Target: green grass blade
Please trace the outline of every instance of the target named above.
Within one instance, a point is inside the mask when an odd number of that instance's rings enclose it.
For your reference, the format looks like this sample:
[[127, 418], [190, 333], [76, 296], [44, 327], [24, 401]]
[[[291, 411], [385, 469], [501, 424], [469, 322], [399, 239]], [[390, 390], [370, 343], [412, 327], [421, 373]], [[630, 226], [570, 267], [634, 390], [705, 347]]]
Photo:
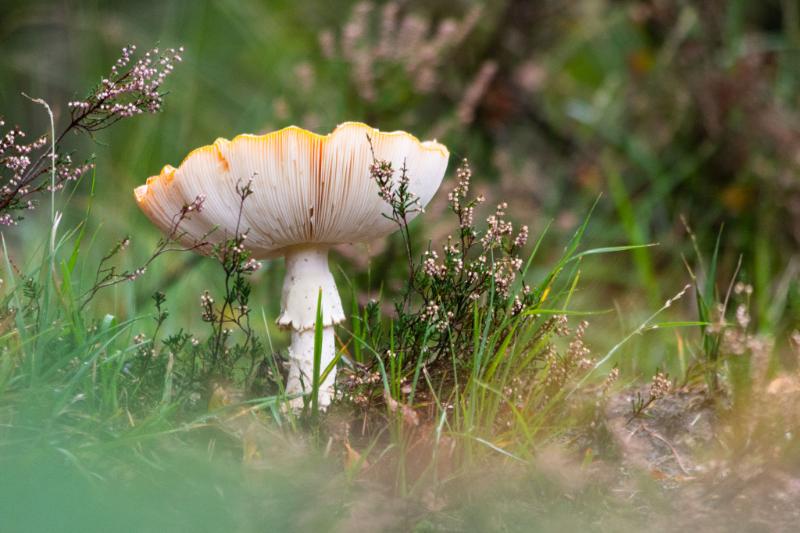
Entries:
[[570, 257], [567, 262], [571, 262], [579, 259], [585, 256], [601, 254], [615, 253], [659, 246], [659, 243], [648, 243], [650, 244], [628, 245], [616, 246], [595, 248], [581, 252]]
[[311, 404], [311, 413], [312, 419], [316, 419], [318, 415], [318, 396], [320, 384], [321, 368], [321, 360], [323, 336], [322, 297], [322, 290], [320, 289], [318, 296], [315, 326], [314, 351], [312, 385]]

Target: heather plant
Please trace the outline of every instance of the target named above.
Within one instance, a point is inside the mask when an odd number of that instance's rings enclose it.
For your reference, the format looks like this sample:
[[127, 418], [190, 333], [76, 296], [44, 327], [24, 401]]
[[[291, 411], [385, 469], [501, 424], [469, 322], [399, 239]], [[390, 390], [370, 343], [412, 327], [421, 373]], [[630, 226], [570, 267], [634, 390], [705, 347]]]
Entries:
[[512, 222], [504, 219], [506, 204], [498, 205], [495, 213], [487, 218], [485, 231], [479, 233], [475, 226], [474, 209], [483, 201], [482, 197], [468, 198], [471, 175], [469, 164], [465, 160], [456, 172], [457, 183], [449, 195], [450, 208], [459, 221], [456, 239], [450, 235], [443, 246], [441, 261], [436, 250], [426, 250], [420, 262], [414, 260], [407, 216], [418, 205], [407, 189], [408, 178], [405, 167], [400, 169], [396, 188], [390, 186], [395, 171], [387, 161], [374, 161], [371, 172], [379, 187], [380, 195], [392, 208], [391, 218], [400, 228], [409, 267], [406, 290], [397, 307], [398, 334], [395, 348], [412, 353], [425, 352], [427, 344], [435, 347], [431, 356], [435, 358], [447, 346], [469, 358], [468, 346], [471, 342], [474, 317], [474, 302], [480, 300], [487, 305], [492, 304], [497, 311], [490, 324], [496, 327], [534, 301], [535, 296], [523, 281], [520, 295], [511, 292], [518, 273], [523, 273], [523, 260], [518, 256], [527, 240], [529, 230], [524, 226], [515, 234]]
[[148, 266], [162, 255], [174, 252], [187, 252], [209, 247], [210, 243], [205, 240], [209, 235], [201, 236], [188, 246], [178, 246], [177, 242], [185, 235], [180, 225], [194, 213], [202, 212], [204, 195], [198, 195], [194, 201], [183, 206], [180, 211], [174, 214], [170, 230], [165, 237], [160, 238], [155, 248], [146, 260], [134, 269], [120, 271], [117, 265], [113, 264], [113, 260], [126, 250], [130, 244], [131, 240], [130, 236], [126, 236], [115, 244], [100, 260], [92, 284], [81, 297], [80, 307], [83, 308], [91, 302], [98, 292], [121, 283], [134, 281], [146, 273]]
[[[383, 105], [388, 102], [378, 102], [377, 96], [390, 87], [395, 94], [433, 94], [445, 92], [447, 82], [442, 73], [478, 25], [485, 8], [476, 5], [458, 17], [448, 17], [436, 22], [423, 13], [404, 10], [399, 2], [389, 2], [382, 6], [378, 6], [371, 2], [358, 2], [352, 9], [339, 34], [330, 30], [323, 30], [318, 37], [323, 55], [330, 60], [337, 59], [348, 65], [352, 86], [366, 102]], [[414, 89], [405, 93], [402, 88]]]
[[[394, 463], [398, 491], [405, 493], [441, 476], [441, 461], [457, 469], [490, 453], [526, 462], [535, 447], [596, 416], [592, 410], [581, 410], [585, 397], [575, 393], [603, 363], [593, 356], [584, 339], [588, 322], [582, 319], [571, 329], [569, 302], [579, 277], [578, 264], [585, 255], [627, 250], [627, 246], [577, 252], [588, 218], [580, 228], [553, 269], [533, 286], [526, 276], [543, 237], [526, 257], [522, 255], [528, 239], [528, 227], [516, 228], [505, 216], [506, 204], [499, 204], [479, 227], [475, 213], [484, 198], [470, 195], [472, 171], [466, 159], [458, 168], [448, 198], [456, 235], [448, 236], [439, 253], [430, 245], [420, 256], [415, 253], [408, 225], [408, 213], [419, 207], [405, 185], [410, 179], [404, 166], [395, 170], [389, 162], [375, 159], [369, 170], [389, 208], [387, 214], [399, 227], [409, 271], [405, 290], [395, 302], [393, 318], [382, 317], [376, 301], [354, 311], [349, 352], [355, 361], [340, 384], [345, 404], [352, 404], [363, 417], [375, 417], [375, 407], [383, 406], [389, 430], [388, 442], [382, 431], [348, 431], [346, 438], [368, 443], [382, 461]], [[424, 466], [406, 464], [405, 451], [418, 446], [428, 438], [430, 457]], [[596, 392], [605, 395], [620, 373], [614, 368]], [[441, 447], [446, 441], [455, 444], [446, 454]], [[495, 445], [495, 441], [507, 442], [506, 449]], [[381, 422], [370, 427], [384, 428]]]
[[649, 407], [659, 400], [667, 396], [673, 390], [673, 385], [668, 376], [661, 371], [657, 371], [652, 380], [645, 395], [641, 391], [637, 391], [631, 399], [631, 419], [642, 416]]
[[[78, 181], [94, 165], [73, 163], [73, 154], [66, 151], [62, 144], [68, 134], [78, 132], [93, 134], [122, 120], [144, 112], [155, 113], [161, 109], [163, 95], [159, 88], [181, 58], [178, 51], [169, 49], [161, 53], [155, 48], [134, 61], [135, 47], [125, 47], [108, 76], [83, 99], [69, 104], [71, 111], [69, 124], [56, 136], [54, 116], [46, 102], [40, 99], [33, 100], [45, 106], [51, 117], [51, 139], [46, 134], [31, 143], [22, 142], [26, 135], [20, 127], [11, 128], [0, 143], [0, 161], [5, 172], [0, 179], [0, 219], [5, 226], [14, 226], [22, 218], [19, 211], [35, 209], [42, 192], [49, 192], [52, 205], [49, 245], [45, 247], [43, 262], [35, 272], [23, 272], [11, 259], [3, 241], [6, 272], [2, 302], [4, 319], [3, 328], [6, 354], [11, 346], [23, 351], [41, 349], [41, 343], [48, 341], [44, 331], [58, 332], [61, 325], [52, 312], [50, 304], [58, 300], [72, 318], [80, 319], [80, 311], [101, 288], [121, 282], [134, 280], [143, 273], [146, 265], [167, 249], [168, 241], [160, 243], [154, 254], [143, 267], [121, 273], [106, 263], [126, 248], [131, 240], [127, 237], [120, 239], [100, 261], [93, 283], [83, 294], [77, 293], [72, 279], [85, 230], [84, 225], [59, 235], [62, 214], [55, 211], [56, 192]], [[60, 263], [62, 279], [57, 282], [49, 276], [58, 276], [55, 255], [71, 241], [74, 245], [69, 258]], [[82, 333], [67, 337], [72, 341], [84, 340]], [[181, 220], [192, 207], [188, 207], [175, 218]], [[35, 366], [27, 376], [27, 380], [35, 380], [34, 372]], [[93, 325], [85, 333], [97, 332], [98, 326]], [[5, 368], [13, 369], [16, 364], [13, 359]], [[31, 346], [25, 346], [24, 339], [32, 340]], [[27, 327], [19, 319], [32, 321]]]
[[[199, 295], [200, 319], [207, 327], [206, 334], [181, 330], [165, 336], [158, 335], [168, 315], [165, 293], [157, 292], [153, 295], [155, 310], [153, 317], [155, 324], [150, 334], [140, 333], [132, 339], [136, 352], [130, 377], [138, 383], [149, 383], [150, 394], [157, 393], [162, 401], [166, 397], [191, 413], [200, 399], [218, 407], [230, 405], [232, 393], [242, 401], [244, 392], [262, 393], [269, 390], [278, 391], [282, 385], [281, 362], [275, 353], [267, 352], [251, 321], [249, 276], [259, 269], [260, 265], [243, 246], [248, 231], [238, 225], [233, 235], [213, 245], [203, 238], [190, 247], [180, 247], [173, 243], [182, 238], [181, 223], [203, 210], [203, 197], [198, 197], [194, 202], [185, 206], [174, 217], [173, 230], [163, 237], [148, 263], [164, 253], [206, 250], [219, 268], [222, 285], [221, 293], [217, 296], [207, 289]], [[253, 194], [252, 179], [237, 185], [240, 221], [246, 200]], [[122, 275], [119, 279], [131, 279]], [[144, 272], [142, 267], [135, 272]]]
[[[0, 139], [0, 225], [11, 226], [21, 219], [24, 211], [34, 209], [39, 201], [38, 197], [44, 192], [54, 193], [75, 182], [94, 166], [91, 162], [78, 163], [73, 161], [73, 155], [62, 144], [71, 133], [94, 134], [120, 121], [144, 113], [156, 113], [161, 110], [164, 94], [161, 87], [175, 67], [182, 59], [183, 48], [161, 50], [157, 48], [146, 52], [137, 59], [135, 45], [123, 48], [122, 55], [112, 67], [110, 72], [85, 98], [69, 102], [70, 113], [69, 122], [57, 136], [54, 124], [51, 143], [45, 135], [26, 143], [27, 132], [17, 126], [10, 128]], [[6, 123], [0, 119], [0, 129]]]

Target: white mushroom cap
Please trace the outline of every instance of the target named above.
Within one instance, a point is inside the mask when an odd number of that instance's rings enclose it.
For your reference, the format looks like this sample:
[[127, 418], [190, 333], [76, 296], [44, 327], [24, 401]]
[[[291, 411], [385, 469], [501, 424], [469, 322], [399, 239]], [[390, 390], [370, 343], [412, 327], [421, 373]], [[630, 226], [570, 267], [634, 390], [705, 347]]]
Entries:
[[181, 223], [182, 241], [189, 246], [216, 228], [206, 239], [212, 243], [223, 241], [235, 233], [240, 200], [237, 189], [252, 177], [254, 193], [245, 201], [240, 228], [249, 230], [246, 246], [256, 258], [268, 258], [283, 255], [287, 248], [305, 244], [334, 244], [371, 241], [397, 230], [396, 224], [382, 215], [390, 213], [390, 206], [378, 195], [378, 186], [369, 174], [372, 154], [367, 136], [371, 138], [376, 158], [391, 161], [399, 180], [399, 170], [405, 162], [410, 180], [410, 189], [423, 206], [428, 203], [440, 185], [448, 163], [449, 153], [446, 147], [434, 141], [422, 142], [406, 132], [381, 132], [362, 123], [348, 122], [339, 126], [329, 135], [321, 135], [293, 126], [260, 136], [245, 134], [231, 140], [219, 139], [212, 144], [192, 151], [177, 168], [165, 166], [159, 175], [149, 178], [146, 184], [135, 189], [135, 196], [141, 209], [163, 232], [171, 231], [176, 214], [199, 195], [206, 195], [202, 210]]

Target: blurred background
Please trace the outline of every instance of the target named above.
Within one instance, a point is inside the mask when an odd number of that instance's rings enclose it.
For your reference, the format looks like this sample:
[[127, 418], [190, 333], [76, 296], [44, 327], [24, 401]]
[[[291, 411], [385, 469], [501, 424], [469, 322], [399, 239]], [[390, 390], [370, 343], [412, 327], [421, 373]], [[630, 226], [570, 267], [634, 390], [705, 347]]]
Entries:
[[[591, 328], [593, 344], [606, 349], [691, 280], [687, 266], [697, 265], [696, 249], [710, 256], [720, 236], [720, 286], [723, 292], [741, 259], [740, 279], [754, 286], [752, 311], [757, 330], [777, 335], [779, 351], [786, 347], [785, 334], [800, 324], [800, 4], [795, 0], [587, 0], [403, 1], [387, 2], [247, 0], [105, 2], [2, 0], [0, 27], [0, 114], [34, 133], [48, 128], [43, 111], [19, 93], [46, 98], [63, 124], [67, 103], [98, 82], [126, 45], [185, 47], [184, 61], [169, 80], [164, 113], [143, 116], [98, 134], [93, 142], [76, 138], [76, 149], [96, 155], [97, 168], [90, 245], [98, 259], [127, 234], [133, 239], [123, 265], [134, 269], [151, 251], [160, 234], [136, 208], [131, 190], [167, 163], [175, 165], [193, 148], [244, 132], [261, 133], [292, 124], [325, 133], [344, 120], [359, 120], [384, 130], [401, 129], [446, 143], [453, 153], [447, 179], [421, 224], [415, 224], [418, 240], [440, 242], [454, 226], [443, 214], [453, 169], [464, 156], [473, 164], [477, 191], [487, 195], [486, 211], [505, 200], [515, 221], [529, 226], [534, 239], [552, 221], [539, 262], [544, 272], [599, 196], [587, 236], [587, 246], [658, 243], [655, 247], [584, 261], [577, 307], [612, 310]], [[120, 317], [151, 310], [151, 293], [166, 290], [172, 328], [200, 324], [199, 294], [214, 281], [212, 261], [183, 255], [163, 256], [138, 283], [120, 285], [101, 295]], [[345, 296], [349, 275], [365, 290], [353, 296], [363, 301], [381, 287], [390, 294], [403, 279], [400, 243], [391, 240], [361, 249], [341, 248], [337, 276]], [[677, 338], [673, 332], [647, 343], [646, 358], [638, 341], [628, 344], [619, 361], [644, 372], [673, 362]], [[3, 233], [18, 262], [41, 237], [47, 213], [40, 209], [29, 222]], [[277, 315], [281, 264], [277, 262], [259, 272], [253, 301], [263, 303], [269, 322]], [[85, 179], [70, 201], [67, 216], [76, 222], [88, 208], [90, 183]], [[691, 319], [694, 304], [687, 297], [675, 315]]]

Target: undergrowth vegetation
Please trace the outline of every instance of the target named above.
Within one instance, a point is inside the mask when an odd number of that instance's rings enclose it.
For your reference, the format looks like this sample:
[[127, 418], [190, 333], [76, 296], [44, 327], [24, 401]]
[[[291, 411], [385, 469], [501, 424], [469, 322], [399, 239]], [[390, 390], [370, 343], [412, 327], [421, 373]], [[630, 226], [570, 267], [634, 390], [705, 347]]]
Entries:
[[[442, 136], [458, 157], [426, 214], [408, 188], [412, 175], [374, 156], [368, 170], [398, 230], [366, 260], [363, 248], [334, 248], [344, 260], [335, 275], [349, 316], [336, 330], [336, 395], [328, 410], [318, 408], [319, 387], [333, 367], [320, 367], [320, 308], [313, 385], [301, 409], [289, 408], [287, 338], [274, 324], [282, 263], [255, 261], [247, 250], [247, 226], [213, 246], [206, 235], [187, 245], [183, 225], [205, 208], [202, 194], [177, 212], [164, 238], [127, 217], [117, 198], [129, 198], [126, 175], [152, 173], [163, 155], [153, 139], [191, 137], [152, 125], [125, 131], [171, 105], [216, 126], [220, 118], [181, 84], [168, 96], [173, 70], [184, 58], [183, 47], [139, 52], [131, 45], [87, 94], [60, 101], [18, 97], [46, 119], [2, 131], [0, 151], [0, 473], [0, 511], [32, 525], [12, 503], [23, 496], [32, 501], [50, 479], [60, 502], [74, 489], [100, 502], [114, 486], [125, 489], [98, 523], [103, 531], [122, 517], [161, 529], [259, 530], [267, 521], [280, 531], [331, 527], [404, 530], [519, 529], [521, 523], [575, 529], [586, 523], [618, 528], [668, 527], [677, 507], [690, 516], [723, 516], [725, 506], [701, 507], [721, 497], [780, 513], [800, 501], [800, 324], [798, 318], [796, 171], [797, 132], [778, 118], [794, 101], [798, 10], [788, 2], [756, 8], [732, 0], [722, 23], [696, 3], [623, 2], [594, 25], [589, 7], [564, 9], [583, 22], [533, 47], [523, 25], [548, 9], [511, 1], [506, 6], [461, 4], [452, 16], [414, 4], [363, 2], [342, 11], [339, 31], [315, 19], [306, 31], [321, 64], [301, 62], [289, 69], [293, 90], [242, 113], [270, 117], [256, 127], [301, 118], [309, 128], [341, 116], [314, 109], [307, 101], [408, 129], [425, 122], [431, 135]], [[221, 8], [231, 26], [249, 36], [258, 13], [239, 12], [243, 3]], [[253, 180], [237, 183], [240, 214], [252, 199]], [[208, 58], [188, 47], [190, 67], [202, 70]], [[229, 87], [219, 108], [246, 100]], [[153, 506], [138, 517], [126, 507], [141, 500]], [[788, 29], [779, 35], [773, 27], [776, 11]], [[90, 155], [83, 138], [96, 143], [100, 157]], [[304, 45], [286, 52], [294, 58], [309, 52]], [[553, 169], [550, 182], [539, 175], [544, 164]], [[39, 530], [58, 527], [37, 516]], [[93, 517], [75, 515], [75, 529]]]
[[[471, 170], [466, 160], [459, 166], [449, 200], [456, 228], [439, 255], [432, 247], [420, 254], [409, 236], [408, 215], [418, 205], [408, 189], [409, 175], [377, 159], [369, 169], [381, 196], [393, 208], [391, 217], [400, 227], [409, 269], [406, 293], [394, 304], [394, 316], [384, 316], [377, 301], [362, 307], [355, 303], [339, 359], [347, 368], [335, 410], [370, 419], [369, 429], [351, 432], [349, 421], [342, 436], [326, 426], [315, 407], [314, 390], [302, 414], [284, 409], [282, 356], [254, 325], [248, 278], [259, 267], [243, 246], [248, 230], [244, 227], [216, 246], [201, 239], [188, 247], [180, 247], [181, 224], [203, 209], [202, 195], [173, 215], [173, 228], [143, 264], [132, 270], [120, 270], [114, 263], [127, 251], [128, 236], [114, 244], [95, 267], [79, 260], [91, 211], [72, 228], [60, 227], [62, 205], [54, 205], [50, 235], [42, 241], [37, 262], [21, 268], [5, 250], [2, 394], [6, 435], [17, 445], [43, 441], [81, 462], [83, 452], [124, 442], [136, 449], [142, 440], [180, 429], [189, 440], [194, 427], [205, 426], [210, 416], [249, 405], [248, 413], [268, 413], [274, 424], [309, 428], [320, 442], [336, 437], [352, 453], [351, 437], [397, 468], [397, 485], [405, 495], [411, 482], [420, 484], [422, 472], [437, 473], [438, 447], [444, 437], [455, 444], [448, 459], [454, 471], [483, 455], [494, 454], [527, 462], [542, 444], [559, 437], [574, 424], [566, 399], [578, 390], [579, 381], [598, 367], [584, 341], [585, 321], [569, 329], [570, 302], [585, 257], [637, 248], [626, 246], [579, 251], [580, 242], [588, 224], [587, 216], [550, 272], [531, 284], [527, 272], [545, 235], [525, 254], [529, 230], [505, 219], [506, 204], [500, 204], [479, 228], [474, 212], [483, 198], [470, 196]], [[204, 250], [219, 264], [223, 290], [218, 296], [206, 291], [199, 295], [199, 310], [206, 332], [164, 330], [171, 309], [163, 292], [153, 293], [153, 312], [123, 320], [95, 305], [94, 296], [120, 283], [135, 283], [168, 255]], [[421, 438], [422, 426], [429, 430], [431, 462], [410, 480], [404, 464], [409, 447]], [[86, 101], [101, 107], [118, 93], [118, 81], [105, 82]], [[239, 186], [241, 212], [252, 191], [252, 181]], [[125, 119], [131, 114], [112, 105], [108, 113]], [[46, 423], [34, 426], [22, 422], [45, 416]], [[127, 48], [120, 67], [130, 62]]]

